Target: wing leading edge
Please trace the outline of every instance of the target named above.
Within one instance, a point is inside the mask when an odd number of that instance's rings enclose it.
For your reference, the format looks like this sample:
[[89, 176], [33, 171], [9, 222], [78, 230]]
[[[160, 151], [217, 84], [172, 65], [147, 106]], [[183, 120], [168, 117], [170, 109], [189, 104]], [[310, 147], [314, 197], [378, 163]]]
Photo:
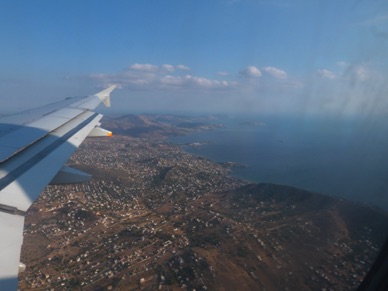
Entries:
[[6, 117], [0, 119], [0, 231], [1, 235], [0, 246], [0, 290], [16, 290], [18, 282], [17, 278], [19, 270], [23, 265], [19, 263], [21, 247], [23, 239], [24, 215], [28, 208], [50, 182], [58, 183], [81, 182], [91, 178], [88, 174], [63, 166], [87, 136], [110, 136], [112, 133], [99, 127], [102, 115], [93, 111], [101, 102], [110, 107], [110, 95], [116, 86], [112, 86], [94, 95], [86, 97], [68, 98], [62, 101]]

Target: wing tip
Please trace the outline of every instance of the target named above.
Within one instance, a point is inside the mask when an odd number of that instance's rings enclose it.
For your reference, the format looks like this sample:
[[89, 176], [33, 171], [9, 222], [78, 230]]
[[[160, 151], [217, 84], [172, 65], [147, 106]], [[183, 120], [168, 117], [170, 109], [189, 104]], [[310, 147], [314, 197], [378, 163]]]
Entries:
[[95, 94], [104, 104], [106, 107], [110, 107], [111, 106], [110, 99], [110, 95], [113, 90], [117, 88], [117, 84], [114, 84], [103, 90]]

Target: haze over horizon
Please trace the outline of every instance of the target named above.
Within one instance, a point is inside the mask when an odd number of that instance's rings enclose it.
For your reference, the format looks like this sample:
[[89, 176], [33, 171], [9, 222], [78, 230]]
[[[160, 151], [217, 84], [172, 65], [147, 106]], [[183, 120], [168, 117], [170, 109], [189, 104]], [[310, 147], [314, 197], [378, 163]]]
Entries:
[[0, 16], [0, 31], [2, 38], [0, 49], [2, 112], [20, 110], [58, 100], [70, 96], [89, 95], [113, 83], [118, 84], [120, 89], [114, 92], [113, 112], [140, 112], [144, 111], [269, 113], [345, 114], [384, 115], [388, 112], [387, 77], [388, 4], [384, 1], [271, 1], [259, 0], [201, 1], [169, 1], [162, 4], [157, 1], [42, 1], [4, 1]]

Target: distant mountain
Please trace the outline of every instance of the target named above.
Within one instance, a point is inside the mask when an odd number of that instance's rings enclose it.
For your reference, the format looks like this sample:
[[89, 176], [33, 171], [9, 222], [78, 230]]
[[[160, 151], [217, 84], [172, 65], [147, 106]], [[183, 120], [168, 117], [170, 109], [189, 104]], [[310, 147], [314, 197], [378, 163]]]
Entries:
[[134, 137], [164, 137], [187, 134], [194, 131], [205, 130], [210, 130], [210, 129], [223, 126], [220, 124], [214, 123], [215, 118], [213, 116], [199, 117], [192, 117], [168, 114], [143, 114], [139, 115], [129, 114], [116, 118], [108, 117], [104, 117], [102, 121], [105, 128], [118, 134], [127, 135]]

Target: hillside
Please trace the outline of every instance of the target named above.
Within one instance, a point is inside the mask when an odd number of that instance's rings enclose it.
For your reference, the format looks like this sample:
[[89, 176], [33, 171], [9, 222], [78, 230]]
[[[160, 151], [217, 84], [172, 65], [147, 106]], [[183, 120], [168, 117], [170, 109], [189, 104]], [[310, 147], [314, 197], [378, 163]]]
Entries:
[[137, 115], [133, 114], [129, 114], [116, 118], [108, 117], [104, 117], [102, 121], [105, 128], [112, 131], [117, 134], [127, 135], [133, 137], [147, 137], [156, 138], [165, 137], [188, 134], [194, 131], [205, 130], [209, 130], [213, 128], [222, 126], [223, 125], [215, 122], [215, 118], [212, 116], [195, 116], [191, 117], [167, 114], [143, 114]]
[[355, 290], [372, 264], [388, 233], [388, 213], [362, 205], [292, 187], [270, 184], [249, 184], [229, 176], [225, 166], [182, 152], [179, 147], [167, 144], [163, 140], [115, 136], [109, 139], [88, 139], [72, 159], [72, 165], [92, 173], [95, 177], [92, 182], [78, 185], [50, 186], [31, 207], [26, 218], [25, 237], [21, 261], [27, 265], [27, 270], [20, 275], [20, 290], [46, 290], [52, 288], [62, 290], [188, 290], [340, 290]]

